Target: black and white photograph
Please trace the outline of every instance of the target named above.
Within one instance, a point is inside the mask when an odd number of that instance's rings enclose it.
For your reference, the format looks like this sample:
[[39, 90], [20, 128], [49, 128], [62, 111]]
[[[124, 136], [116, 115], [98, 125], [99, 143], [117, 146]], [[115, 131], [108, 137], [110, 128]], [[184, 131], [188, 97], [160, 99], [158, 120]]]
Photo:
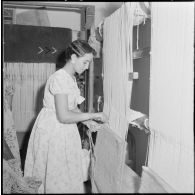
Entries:
[[125, 193], [129, 194], [136, 193], [185, 193], [194, 194], [194, 54], [194, 17], [195, 5], [194, 1], [136, 2], [110, 2], [68, 1], [1, 1], [1, 106], [1, 127], [1, 193], [6, 194], [60, 194]]

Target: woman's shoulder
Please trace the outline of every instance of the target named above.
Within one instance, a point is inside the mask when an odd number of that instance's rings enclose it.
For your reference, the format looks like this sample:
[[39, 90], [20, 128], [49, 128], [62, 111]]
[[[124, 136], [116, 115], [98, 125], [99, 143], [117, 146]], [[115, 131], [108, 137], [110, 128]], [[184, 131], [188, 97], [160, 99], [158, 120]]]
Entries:
[[59, 79], [63, 79], [64, 78], [63, 71], [62, 73], [61, 69], [60, 69], [56, 71], [52, 74], [50, 76], [48, 80]]
[[72, 79], [70, 79], [70, 78], [64, 70], [58, 70], [50, 76], [48, 80], [46, 85], [47, 85], [50, 90], [52, 94], [63, 93], [72, 93], [72, 91], [74, 88], [74, 84]]
[[62, 69], [58, 69], [58, 70], [54, 72], [51, 76], [52, 77], [58, 77], [69, 78], [66, 72]]
[[60, 69], [58, 70], [51, 75], [48, 80], [50, 82], [55, 82], [63, 84], [67, 84], [71, 85], [73, 81], [70, 78], [64, 70]]

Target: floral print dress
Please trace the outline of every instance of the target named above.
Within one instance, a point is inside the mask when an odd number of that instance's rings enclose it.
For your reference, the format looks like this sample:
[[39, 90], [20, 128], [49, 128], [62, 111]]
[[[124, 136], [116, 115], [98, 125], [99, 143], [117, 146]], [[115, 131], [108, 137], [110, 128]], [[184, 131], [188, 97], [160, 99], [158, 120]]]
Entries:
[[68, 94], [68, 106], [69, 110], [75, 109], [84, 99], [80, 94], [80, 91], [75, 80], [63, 69], [60, 69], [50, 76], [46, 84], [45, 89], [43, 103], [43, 107], [38, 116], [33, 127], [29, 141], [25, 163], [24, 175], [30, 177], [35, 177], [42, 180], [42, 184], [39, 189], [39, 193], [84, 193], [84, 188], [82, 166], [82, 151], [80, 135], [76, 124], [66, 124], [60, 123], [56, 117], [56, 113], [54, 101], [54, 94]]

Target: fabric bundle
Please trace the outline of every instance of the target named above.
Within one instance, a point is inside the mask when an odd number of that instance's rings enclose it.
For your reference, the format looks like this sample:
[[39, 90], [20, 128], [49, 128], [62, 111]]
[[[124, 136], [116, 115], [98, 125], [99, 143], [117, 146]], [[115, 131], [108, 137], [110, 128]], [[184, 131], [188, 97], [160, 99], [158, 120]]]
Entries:
[[17, 161], [15, 159], [11, 159], [7, 161], [4, 158], [3, 161], [3, 193], [6, 194], [18, 193], [21, 194], [36, 194], [41, 183], [41, 182], [34, 178], [23, 177], [23, 174], [21, 170], [20, 169], [16, 169], [17, 165], [16, 166]]
[[92, 192], [95, 193], [117, 193], [121, 192], [122, 183], [124, 166], [125, 164], [125, 157], [126, 141], [123, 140], [118, 136], [111, 130], [108, 127], [104, 126], [98, 133], [97, 135], [96, 142], [93, 155], [92, 158], [91, 166], [92, 166], [91, 174]]

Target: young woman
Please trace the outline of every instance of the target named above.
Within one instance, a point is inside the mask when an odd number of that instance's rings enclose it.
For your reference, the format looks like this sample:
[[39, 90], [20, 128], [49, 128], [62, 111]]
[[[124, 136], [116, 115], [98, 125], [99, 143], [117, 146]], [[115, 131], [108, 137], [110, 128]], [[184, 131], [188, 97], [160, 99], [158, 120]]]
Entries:
[[83, 113], [78, 110], [77, 105], [83, 102], [84, 98], [80, 96], [80, 91], [77, 85], [74, 75], [76, 73], [81, 74], [88, 68], [95, 52], [86, 41], [76, 40], [67, 47], [65, 51], [65, 62], [64, 66], [49, 77], [45, 87], [43, 103], [43, 107], [36, 120], [29, 140], [24, 172], [25, 176], [33, 176], [42, 181], [42, 184], [39, 189], [39, 193], [84, 193], [82, 166], [82, 151], [80, 135], [76, 123], [79, 122], [85, 122], [92, 119], [101, 121], [102, 122], [106, 122], [108, 117], [103, 113]]

